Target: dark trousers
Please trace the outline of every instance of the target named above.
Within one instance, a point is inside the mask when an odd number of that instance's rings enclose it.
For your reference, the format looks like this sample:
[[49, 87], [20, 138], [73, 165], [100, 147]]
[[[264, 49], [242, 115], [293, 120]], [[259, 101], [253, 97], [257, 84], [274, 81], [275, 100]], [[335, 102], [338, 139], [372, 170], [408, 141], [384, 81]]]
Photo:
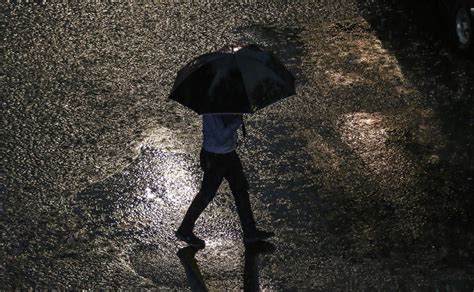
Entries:
[[201, 188], [189, 207], [181, 224], [179, 230], [185, 233], [191, 232], [197, 219], [215, 196], [218, 189], [224, 178], [228, 181], [231, 190], [234, 197], [244, 236], [252, 236], [255, 232], [255, 223], [250, 203], [248, 189], [248, 183], [243, 170], [239, 156], [235, 151], [225, 154], [217, 154], [208, 152], [202, 149], [200, 155], [200, 164], [201, 168], [204, 172]]

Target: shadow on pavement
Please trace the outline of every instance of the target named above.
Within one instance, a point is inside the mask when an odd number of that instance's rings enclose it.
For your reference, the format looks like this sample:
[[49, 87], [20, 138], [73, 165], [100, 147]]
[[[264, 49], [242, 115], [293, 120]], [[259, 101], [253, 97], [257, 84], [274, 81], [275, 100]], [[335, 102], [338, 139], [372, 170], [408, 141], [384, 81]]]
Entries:
[[416, 131], [406, 134], [404, 147], [415, 157], [420, 157], [430, 151], [436, 153], [430, 163], [421, 163], [420, 184], [430, 196], [424, 204], [432, 209], [427, 228], [425, 243], [445, 248], [442, 265], [464, 267], [474, 260], [472, 254], [466, 253], [474, 244], [474, 208], [473, 189], [474, 165], [473, 161], [474, 123], [474, 63], [471, 57], [460, 53], [450, 44], [445, 22], [441, 19], [441, 15], [433, 1], [373, 1], [357, 0], [359, 11], [380, 40], [383, 48], [396, 58], [403, 74], [421, 95], [417, 100], [409, 100], [418, 108], [428, 108], [433, 114], [434, 119], [439, 123], [443, 139], [441, 145], [433, 143], [436, 151], [419, 142]]

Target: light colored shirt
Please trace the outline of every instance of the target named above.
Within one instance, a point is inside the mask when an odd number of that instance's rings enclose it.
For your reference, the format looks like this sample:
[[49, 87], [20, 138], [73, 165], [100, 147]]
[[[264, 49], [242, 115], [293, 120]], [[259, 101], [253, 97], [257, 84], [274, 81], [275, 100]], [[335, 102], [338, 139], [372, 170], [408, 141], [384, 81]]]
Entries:
[[238, 136], [237, 131], [242, 124], [242, 120], [240, 115], [224, 114], [203, 114], [203, 147], [205, 151], [221, 154], [232, 152], [237, 148], [237, 140]]

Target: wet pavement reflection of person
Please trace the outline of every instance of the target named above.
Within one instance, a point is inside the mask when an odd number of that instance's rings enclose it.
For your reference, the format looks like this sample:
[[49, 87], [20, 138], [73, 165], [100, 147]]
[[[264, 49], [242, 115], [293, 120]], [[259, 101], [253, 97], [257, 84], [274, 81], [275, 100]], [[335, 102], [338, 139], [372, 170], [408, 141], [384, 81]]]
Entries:
[[[255, 243], [245, 245], [243, 279], [244, 291], [260, 291], [259, 271], [258, 260], [258, 255], [272, 253], [275, 251], [275, 246], [271, 243], [263, 241], [259, 241]], [[208, 291], [204, 278], [197, 263], [195, 256], [200, 249], [192, 246], [187, 246], [178, 250], [177, 255], [185, 270], [186, 276], [191, 289], [191, 291]]]

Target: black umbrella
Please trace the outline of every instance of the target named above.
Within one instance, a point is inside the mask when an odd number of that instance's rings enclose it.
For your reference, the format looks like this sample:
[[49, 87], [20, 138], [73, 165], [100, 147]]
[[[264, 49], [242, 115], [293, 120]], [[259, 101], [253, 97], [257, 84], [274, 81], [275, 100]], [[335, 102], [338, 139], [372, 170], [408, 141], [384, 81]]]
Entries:
[[227, 47], [219, 51], [205, 54], [196, 58], [182, 68], [178, 73], [169, 97], [193, 110], [199, 114], [214, 113], [252, 113], [260, 109], [286, 97], [295, 94], [294, 82], [295, 78], [273, 54], [265, 51], [256, 45], [252, 44], [241, 48]]

